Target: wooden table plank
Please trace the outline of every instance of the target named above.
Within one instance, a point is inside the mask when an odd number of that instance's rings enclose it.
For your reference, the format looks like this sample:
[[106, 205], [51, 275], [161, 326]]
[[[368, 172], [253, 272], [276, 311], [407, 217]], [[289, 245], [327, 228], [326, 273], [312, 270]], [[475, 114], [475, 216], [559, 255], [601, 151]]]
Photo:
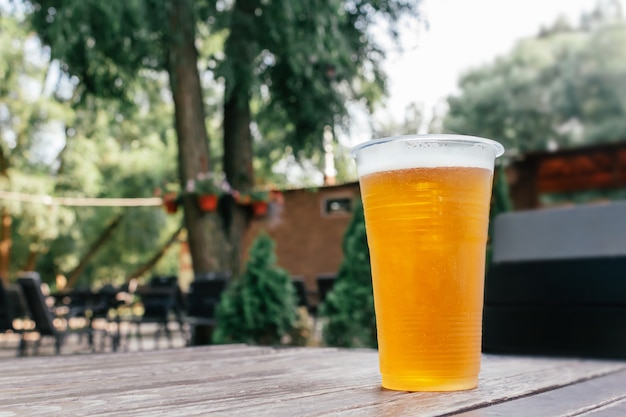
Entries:
[[599, 408], [588, 413], [581, 414], [580, 417], [622, 417], [626, 416], [626, 399], [618, 402], [609, 404], [605, 406]]
[[[626, 371], [619, 371], [604, 376], [583, 381], [579, 383], [540, 393], [536, 395], [502, 403], [488, 408], [482, 408], [460, 414], [456, 417], [525, 417], [529, 416], [541, 417], [591, 416], [610, 415], [608, 410], [614, 413], [618, 410], [626, 411], [626, 375]], [[626, 412], [621, 412], [620, 417], [626, 416]]]
[[70, 415], [115, 416], [119, 415], [174, 416], [214, 415], [219, 416], [313, 416], [326, 415], [349, 416], [437, 416], [474, 409], [557, 388], [581, 381], [626, 370], [626, 362], [565, 359], [532, 358], [485, 355], [478, 389], [451, 393], [410, 393], [389, 391], [380, 388], [377, 351], [315, 348], [297, 348], [277, 349], [236, 345], [112, 354], [22, 358], [0, 362], [0, 416], [21, 415]]

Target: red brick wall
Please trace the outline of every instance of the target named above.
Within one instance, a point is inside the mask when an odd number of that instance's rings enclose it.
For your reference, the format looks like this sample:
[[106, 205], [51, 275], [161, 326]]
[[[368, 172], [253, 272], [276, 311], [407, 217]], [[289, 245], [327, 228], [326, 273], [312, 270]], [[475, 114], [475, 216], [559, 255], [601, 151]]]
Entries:
[[[253, 220], [244, 240], [245, 256], [253, 239], [261, 230], [265, 230], [276, 242], [276, 252], [279, 266], [287, 270], [291, 276], [299, 276], [303, 278], [310, 294], [316, 293], [316, 276], [323, 274], [336, 274], [343, 258], [342, 247], [343, 236], [353, 213], [339, 213], [326, 214], [324, 208], [327, 198], [349, 198], [353, 200], [359, 197], [358, 182], [334, 186], [328, 186], [310, 190], [302, 189], [284, 191], [284, 204], [265, 218]], [[317, 298], [311, 296], [309, 301], [315, 305]]]

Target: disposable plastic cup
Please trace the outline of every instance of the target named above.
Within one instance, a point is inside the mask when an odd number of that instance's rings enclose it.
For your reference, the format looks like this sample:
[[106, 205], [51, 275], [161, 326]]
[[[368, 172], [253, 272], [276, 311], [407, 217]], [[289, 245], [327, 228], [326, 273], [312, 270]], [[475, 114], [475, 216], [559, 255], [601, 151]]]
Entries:
[[351, 152], [356, 160], [365, 215], [365, 221], [371, 264], [376, 316], [380, 368], [383, 388], [407, 391], [452, 391], [476, 388], [480, 369], [483, 296], [487, 234], [494, 162], [505, 151], [499, 143], [485, 138], [455, 135], [415, 135], [388, 138], [366, 142], [355, 147]]

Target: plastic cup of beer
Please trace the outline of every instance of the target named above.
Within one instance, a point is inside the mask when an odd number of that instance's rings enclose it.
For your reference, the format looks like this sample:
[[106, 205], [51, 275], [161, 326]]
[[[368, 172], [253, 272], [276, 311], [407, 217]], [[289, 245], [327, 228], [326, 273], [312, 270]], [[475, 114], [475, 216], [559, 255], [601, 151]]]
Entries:
[[387, 389], [409, 391], [451, 391], [475, 388], [478, 384], [481, 354], [482, 318], [486, 247], [494, 161], [505, 151], [500, 144], [489, 139], [457, 135], [411, 135], [374, 140], [357, 145], [351, 152], [356, 160], [365, 215], [365, 222], [371, 262], [382, 386]]

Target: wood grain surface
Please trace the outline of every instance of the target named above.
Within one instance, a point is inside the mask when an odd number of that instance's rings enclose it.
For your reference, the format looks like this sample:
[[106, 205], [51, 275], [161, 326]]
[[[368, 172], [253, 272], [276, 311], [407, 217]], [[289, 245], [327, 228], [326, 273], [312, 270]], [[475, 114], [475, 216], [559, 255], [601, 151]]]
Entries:
[[473, 390], [448, 393], [413, 393], [389, 391], [380, 388], [377, 351], [319, 348], [274, 348], [227, 345], [141, 352], [17, 358], [0, 361], [0, 417], [29, 415], [54, 416], [283, 416], [438, 416], [459, 414], [468, 417], [497, 416], [624, 415], [626, 396], [626, 362], [484, 355], [479, 387]]

